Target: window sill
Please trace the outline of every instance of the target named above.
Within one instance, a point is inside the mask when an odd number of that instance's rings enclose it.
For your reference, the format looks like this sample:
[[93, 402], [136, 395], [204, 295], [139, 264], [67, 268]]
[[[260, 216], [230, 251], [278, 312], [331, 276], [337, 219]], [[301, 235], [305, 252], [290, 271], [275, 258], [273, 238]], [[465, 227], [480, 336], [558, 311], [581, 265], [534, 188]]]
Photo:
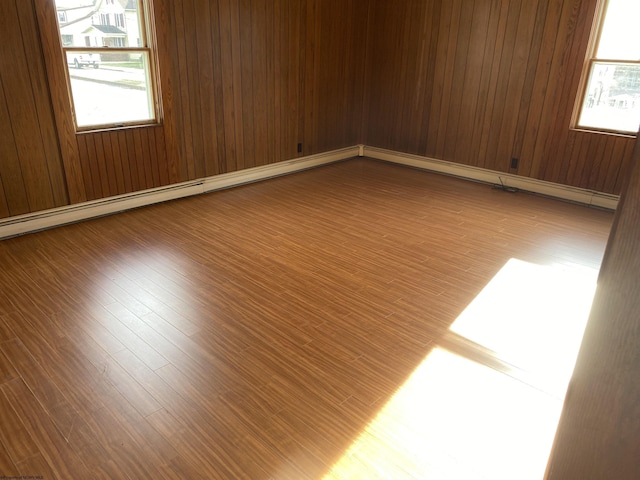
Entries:
[[101, 126], [93, 127], [88, 127], [85, 129], [77, 130], [76, 135], [92, 134], [99, 133], [106, 133], [127, 130], [146, 128], [156, 128], [164, 126], [162, 122], [158, 122], [156, 123], [130, 124], [126, 125]]
[[585, 127], [570, 127], [570, 131], [585, 133], [604, 135], [611, 136], [626, 138], [636, 138], [637, 135], [632, 133], [616, 131], [611, 131], [600, 129], [593, 129]]

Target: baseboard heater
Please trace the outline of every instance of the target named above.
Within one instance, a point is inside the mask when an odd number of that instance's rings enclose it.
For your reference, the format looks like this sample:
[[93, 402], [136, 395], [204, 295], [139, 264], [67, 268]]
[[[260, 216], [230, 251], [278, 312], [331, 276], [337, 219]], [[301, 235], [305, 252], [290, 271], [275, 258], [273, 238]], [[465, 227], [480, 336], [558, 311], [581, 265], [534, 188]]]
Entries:
[[489, 184], [496, 184], [566, 200], [613, 210], [617, 207], [619, 196], [611, 195], [500, 172], [493, 171], [415, 155], [402, 153], [363, 145], [351, 147], [299, 158], [264, 166], [252, 168], [183, 183], [101, 199], [34, 213], [11, 217], [0, 221], [0, 239], [7, 238], [149, 205], [205, 193], [280, 176], [360, 156], [384, 161]]
[[252, 168], [192, 181], [82, 203], [8, 218], [0, 221], [0, 240], [67, 224], [120, 212], [136, 208], [241, 185], [300, 171], [358, 156], [359, 152], [358, 146], [357, 146], [299, 158], [264, 166]]
[[365, 146], [363, 154], [367, 157], [457, 177], [465, 179], [534, 193], [573, 202], [606, 209], [616, 210], [619, 200], [619, 196], [555, 183], [476, 167], [469, 166], [421, 156], [397, 152], [374, 147]]

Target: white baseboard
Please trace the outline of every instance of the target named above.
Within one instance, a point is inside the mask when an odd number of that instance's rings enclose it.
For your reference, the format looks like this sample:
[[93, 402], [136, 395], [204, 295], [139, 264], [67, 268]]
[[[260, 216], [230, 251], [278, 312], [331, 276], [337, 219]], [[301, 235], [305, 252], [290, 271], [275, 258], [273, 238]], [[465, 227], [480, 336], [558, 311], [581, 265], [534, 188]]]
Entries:
[[342, 149], [273, 164], [210, 177], [204, 180], [204, 191], [209, 192], [243, 184], [257, 181], [288, 174], [356, 157], [358, 156], [359, 150], [359, 146], [354, 146]]
[[364, 146], [364, 156], [371, 158], [408, 166], [480, 182], [515, 188], [560, 199], [612, 210], [616, 210], [619, 200], [619, 196], [554, 183], [521, 176], [474, 167], [420, 156], [392, 151], [374, 147]]
[[11, 217], [0, 221], [0, 239], [6, 238], [131, 209], [222, 189], [296, 172], [359, 156], [362, 156], [490, 184], [498, 184], [502, 182], [505, 186], [589, 205], [615, 210], [619, 200], [618, 196], [587, 190], [485, 169], [458, 164], [430, 158], [361, 145], [351, 147], [273, 164], [229, 173], [183, 183], [58, 208], [34, 213]]
[[358, 146], [347, 148], [259, 167], [247, 169], [188, 182], [116, 196], [98, 200], [8, 218], [0, 221], [0, 239], [7, 238], [88, 219], [124, 211], [140, 207], [191, 196], [296, 172], [358, 156], [359, 150]]

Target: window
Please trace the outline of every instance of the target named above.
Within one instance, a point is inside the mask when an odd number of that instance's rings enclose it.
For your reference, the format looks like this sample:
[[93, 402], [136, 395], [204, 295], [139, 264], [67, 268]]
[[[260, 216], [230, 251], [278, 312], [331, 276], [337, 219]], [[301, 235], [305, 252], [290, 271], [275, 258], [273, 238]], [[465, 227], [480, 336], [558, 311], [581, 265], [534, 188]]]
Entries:
[[74, 11], [74, 18], [65, 23], [59, 22], [59, 29], [67, 68], [70, 96], [76, 127], [79, 131], [158, 123], [158, 105], [156, 99], [156, 83], [154, 79], [154, 69], [153, 52], [150, 47], [147, 25], [147, 0], [112, 1], [56, 0], [56, 8]]
[[637, 134], [640, 124], [640, 29], [637, 24], [640, 17], [640, 2], [636, 0], [605, 0], [592, 55], [588, 62], [587, 75], [576, 127], [593, 130]]
[[67, 16], [66, 11], [58, 11], [58, 22], [61, 24], [63, 24], [67, 22]]

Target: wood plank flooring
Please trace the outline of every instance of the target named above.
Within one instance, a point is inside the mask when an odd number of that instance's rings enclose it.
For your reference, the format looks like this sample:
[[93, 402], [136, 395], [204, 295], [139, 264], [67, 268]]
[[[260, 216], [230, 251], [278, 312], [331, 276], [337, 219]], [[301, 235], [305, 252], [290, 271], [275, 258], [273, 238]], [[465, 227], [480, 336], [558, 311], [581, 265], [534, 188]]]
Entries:
[[[524, 194], [510, 194], [485, 186], [365, 159], [356, 159], [281, 178], [138, 210], [0, 242], [0, 475], [40, 475], [47, 479], [217, 479], [420, 478], [427, 470], [399, 466], [379, 454], [361, 462], [363, 471], [338, 470], [361, 437], [374, 435], [368, 429], [426, 357], [445, 346], [451, 351], [451, 325], [511, 258], [533, 264], [598, 269], [613, 217], [611, 213]], [[395, 443], [382, 432], [377, 445]], [[424, 478], [457, 478], [449, 472]], [[430, 456], [426, 442], [422, 457]]]

